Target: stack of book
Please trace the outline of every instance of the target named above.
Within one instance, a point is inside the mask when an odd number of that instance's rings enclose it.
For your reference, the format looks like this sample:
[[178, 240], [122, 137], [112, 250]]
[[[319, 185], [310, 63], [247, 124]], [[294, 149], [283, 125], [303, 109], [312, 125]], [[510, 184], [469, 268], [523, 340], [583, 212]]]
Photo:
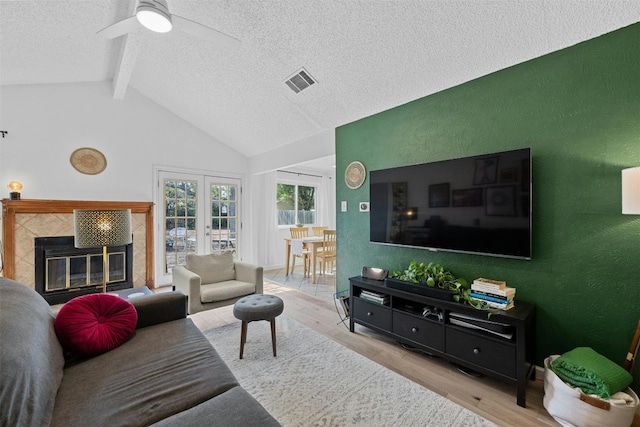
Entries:
[[470, 297], [472, 300], [476, 300], [484, 302], [490, 307], [504, 310], [508, 310], [514, 306], [514, 301], [516, 290], [515, 288], [507, 287], [506, 282], [483, 278], [478, 278], [472, 283]]
[[360, 298], [376, 303], [383, 305], [388, 305], [389, 300], [389, 296], [387, 295], [363, 289], [360, 294]]

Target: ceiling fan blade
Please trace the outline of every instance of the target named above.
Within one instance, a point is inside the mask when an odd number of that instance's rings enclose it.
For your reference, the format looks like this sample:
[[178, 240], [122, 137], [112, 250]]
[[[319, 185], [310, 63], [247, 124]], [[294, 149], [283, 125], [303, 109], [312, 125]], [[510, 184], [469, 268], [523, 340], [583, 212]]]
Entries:
[[125, 19], [117, 22], [97, 32], [97, 34], [101, 35], [109, 39], [112, 39], [133, 31], [141, 27], [135, 15], [130, 17]]
[[172, 15], [172, 21], [175, 28], [188, 33], [199, 38], [232, 48], [238, 48], [241, 44], [240, 40], [221, 32], [206, 26], [176, 15]]

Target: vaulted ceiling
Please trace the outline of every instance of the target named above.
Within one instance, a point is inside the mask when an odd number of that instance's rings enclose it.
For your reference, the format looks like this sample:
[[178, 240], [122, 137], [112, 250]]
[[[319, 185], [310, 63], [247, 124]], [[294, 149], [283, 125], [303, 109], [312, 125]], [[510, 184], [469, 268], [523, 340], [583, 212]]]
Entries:
[[[109, 41], [96, 32], [133, 14], [136, 0], [20, 1], [0, 0], [0, 85], [110, 81], [115, 79], [113, 97], [122, 98], [132, 88], [249, 158], [367, 116], [640, 21], [638, 1], [433, 0], [167, 0], [170, 12], [219, 30], [242, 41], [237, 49], [206, 41], [176, 30], [162, 35], [143, 29]], [[283, 82], [302, 67], [318, 82], [297, 95]]]

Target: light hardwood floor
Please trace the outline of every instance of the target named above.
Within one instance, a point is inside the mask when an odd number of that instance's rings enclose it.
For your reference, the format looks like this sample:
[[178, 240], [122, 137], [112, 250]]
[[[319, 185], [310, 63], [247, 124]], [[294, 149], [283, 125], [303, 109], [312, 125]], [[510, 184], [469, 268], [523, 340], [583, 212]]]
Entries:
[[[335, 276], [327, 275], [318, 279], [319, 284], [313, 284], [298, 271], [286, 277], [283, 269], [266, 271], [264, 292], [280, 296], [285, 301], [285, 312], [288, 316], [372, 360], [408, 378], [501, 426], [560, 426], [542, 406], [543, 384], [542, 379], [529, 381], [527, 392], [527, 408], [516, 405], [516, 388], [488, 377], [476, 377], [461, 373], [451, 364], [439, 358], [404, 348], [395, 341], [358, 324], [355, 333], [348, 332], [348, 321], [342, 322], [333, 298], [335, 290]], [[213, 322], [228, 323], [238, 322], [232, 314], [232, 307], [217, 309]], [[640, 427], [640, 416], [636, 415], [633, 426]]]

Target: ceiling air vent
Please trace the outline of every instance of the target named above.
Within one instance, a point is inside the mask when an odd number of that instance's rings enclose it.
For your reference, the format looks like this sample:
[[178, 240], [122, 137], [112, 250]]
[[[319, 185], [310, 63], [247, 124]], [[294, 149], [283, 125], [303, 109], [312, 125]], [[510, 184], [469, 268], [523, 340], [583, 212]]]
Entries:
[[304, 68], [303, 68], [284, 82], [296, 93], [298, 93], [303, 90], [316, 83], [314, 80]]

